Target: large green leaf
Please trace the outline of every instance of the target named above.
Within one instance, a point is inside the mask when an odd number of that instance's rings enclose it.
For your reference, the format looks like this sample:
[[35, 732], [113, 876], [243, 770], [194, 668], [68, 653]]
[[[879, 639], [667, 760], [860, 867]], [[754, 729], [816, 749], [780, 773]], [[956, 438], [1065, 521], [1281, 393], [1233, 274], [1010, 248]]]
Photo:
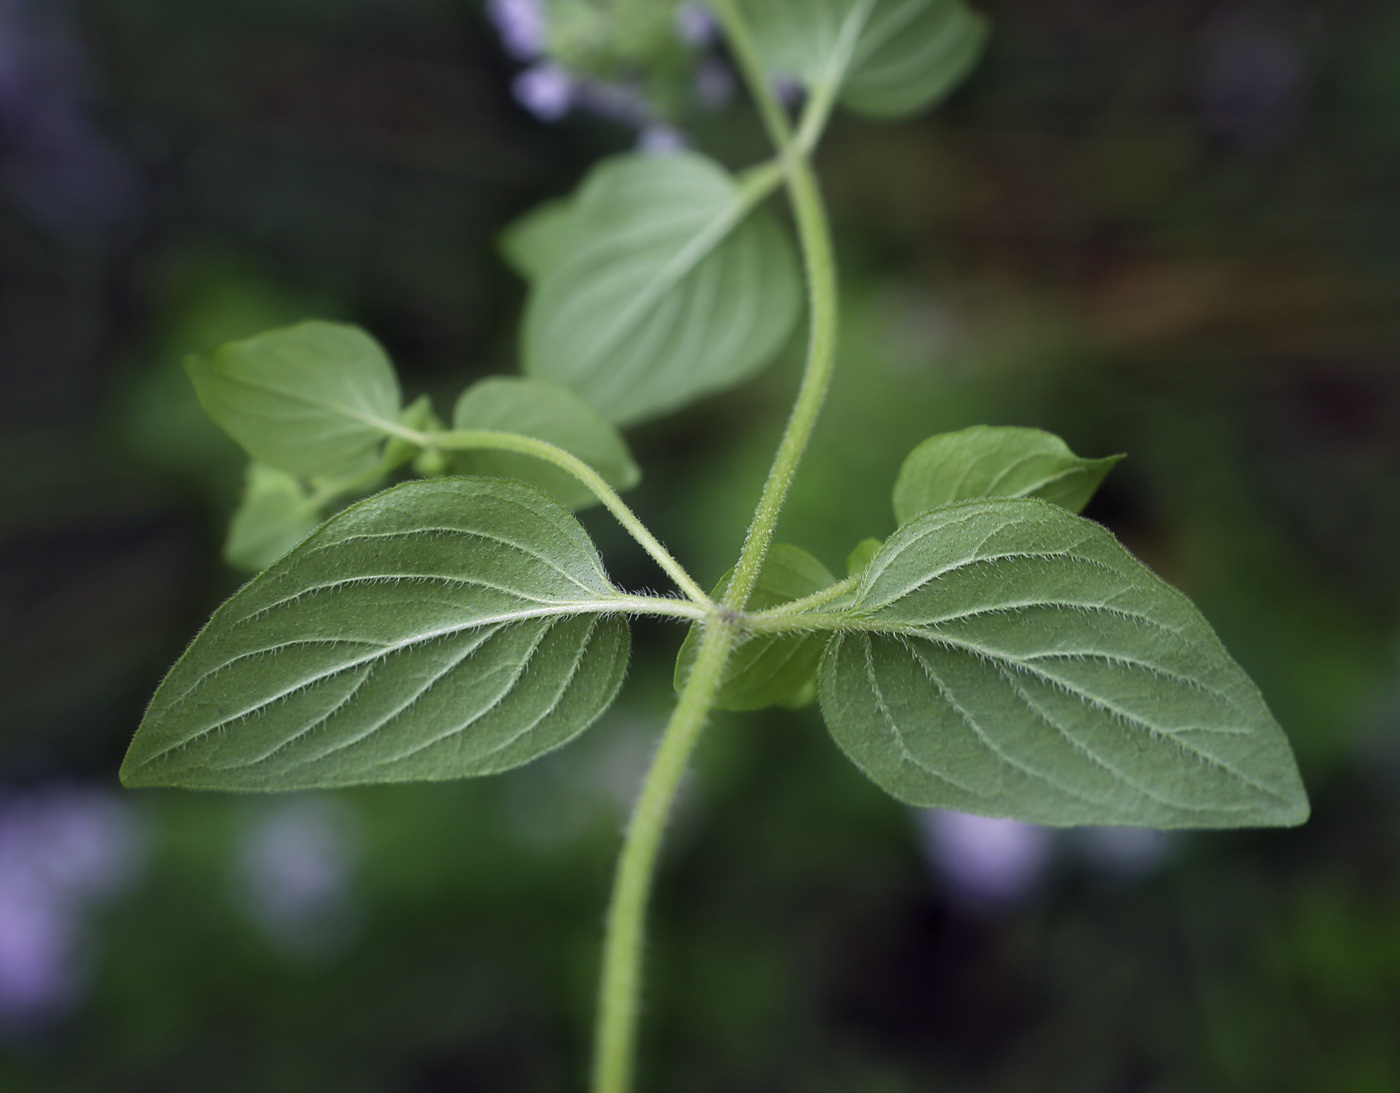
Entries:
[[972, 501], [941, 507], [901, 527], [872, 561], [843, 633], [833, 639], [822, 665], [820, 700], [836, 742], [873, 780], [902, 801], [1052, 824], [1094, 823], [1164, 827], [1224, 827], [1298, 824], [1308, 817], [1307, 801], [1287, 741], [1257, 690], [1189, 600], [1134, 559], [1101, 527], [1038, 499]]
[[[755, 710], [778, 704], [795, 704], [794, 699], [810, 686], [830, 632], [823, 631], [803, 634], [763, 634], [749, 637], [733, 653], [715, 705], [727, 710]], [[821, 562], [800, 547], [780, 543], [771, 546], [749, 599], [748, 609], [757, 611], [801, 599], [834, 583], [835, 579]], [[678, 654], [674, 680], [677, 691], [683, 687], [690, 674], [698, 650], [702, 629], [697, 623], [688, 634]], [[732, 571], [726, 574], [712, 594], [717, 599], [722, 598], [732, 578]]]
[[959, 431], [936, 435], [918, 445], [904, 462], [893, 491], [893, 504], [897, 520], [901, 524], [942, 504], [982, 497], [1038, 497], [1079, 513], [1102, 481], [1123, 455], [1088, 460], [1075, 455], [1057, 435], [1031, 428], [977, 426]]
[[[752, 208], [756, 191], [743, 185], [714, 162], [698, 154], [682, 153], [660, 156], [624, 156], [605, 161], [589, 174], [567, 212], [567, 232], [549, 226], [548, 265], [531, 288], [522, 325], [525, 373], [569, 387], [612, 422], [624, 424], [661, 414], [745, 379], [770, 360], [788, 339], [801, 304], [801, 283], [794, 251], [783, 227], [767, 211]], [[536, 257], [528, 257], [525, 267], [536, 269]]]
[[[839, 85], [838, 101], [852, 111], [874, 117], [906, 116], [927, 109], [961, 83], [980, 56], [988, 34], [988, 21], [958, 0], [743, 0], [761, 54], [770, 71], [796, 77], [810, 90], [832, 79]], [[843, 68], [843, 32], [856, 35]]]
[[320, 521], [320, 510], [312, 494], [299, 479], [282, 471], [254, 462], [247, 468], [243, 500], [232, 520], [224, 550], [225, 560], [234, 567], [255, 572], [265, 568], [309, 535]]
[[340, 476], [373, 464], [385, 435], [383, 423], [393, 423], [400, 412], [401, 395], [395, 371], [377, 342], [357, 327], [313, 321], [266, 332], [187, 359], [186, 366], [205, 411], [258, 461], [293, 474]]
[[484, 775], [522, 764], [566, 742], [587, 727], [612, 701], [623, 679], [629, 647], [628, 628], [592, 543], [573, 517], [533, 487], [503, 480], [450, 478], [406, 483], [346, 509], [221, 606], [158, 689], [121, 769], [126, 785], [246, 790], [276, 790]]
[[[582, 459], [617, 490], [629, 489], [638, 483], [642, 475], [619, 431], [568, 389], [544, 381], [511, 377], [493, 377], [480, 381], [464, 391], [455, 408], [453, 423], [455, 429], [512, 432], [544, 440]], [[570, 473], [532, 456], [510, 452], [481, 449], [453, 453], [453, 467], [461, 473], [519, 478], [542, 488], [562, 504], [574, 509], [598, 503], [598, 497]]]

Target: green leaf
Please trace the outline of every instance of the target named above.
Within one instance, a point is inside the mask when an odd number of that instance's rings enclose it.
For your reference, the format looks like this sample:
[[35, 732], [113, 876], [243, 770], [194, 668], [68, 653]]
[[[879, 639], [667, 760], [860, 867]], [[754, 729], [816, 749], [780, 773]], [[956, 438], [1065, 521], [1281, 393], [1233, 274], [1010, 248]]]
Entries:
[[848, 577], [854, 577], [864, 571], [883, 545], [883, 540], [876, 538], [867, 538], [859, 543], [850, 553], [847, 558], [846, 563]]
[[159, 687], [122, 766], [124, 784], [235, 790], [280, 790], [483, 775], [521, 765], [568, 741], [594, 721], [614, 699], [626, 667], [630, 637], [595, 549], [576, 519], [532, 486], [502, 480], [449, 478], [405, 483], [346, 509], [221, 606]]
[[1122, 454], [1093, 460], [1077, 457], [1058, 436], [1033, 428], [977, 426], [960, 431], [936, 435], [921, 443], [905, 460], [893, 490], [893, 504], [897, 521], [902, 524], [942, 504], [982, 497], [1038, 497], [1076, 512], [1082, 510], [1109, 471], [1122, 459]]
[[1038, 499], [966, 501], [934, 510], [899, 528], [872, 562], [843, 631], [830, 644], [821, 669], [821, 705], [837, 744], [878, 784], [901, 801], [1051, 824], [1117, 824], [1167, 828], [1293, 825], [1305, 821], [1309, 807], [1288, 743], [1253, 683], [1231, 658], [1193, 604], [1126, 552], [1106, 529]]
[[320, 511], [308, 488], [297, 478], [283, 471], [254, 462], [247, 467], [243, 500], [232, 521], [224, 549], [224, 558], [232, 567], [254, 572], [262, 570], [308, 536], [320, 521]]
[[[733, 653], [716, 702], [717, 708], [729, 710], [755, 710], [774, 705], [802, 705], [811, 698], [810, 686], [830, 633], [806, 633], [764, 634], [749, 637]], [[799, 547], [780, 543], [771, 545], [748, 603], [748, 610], [762, 610], [805, 597], [834, 583], [836, 578], [814, 556]], [[700, 625], [692, 626], [678, 654], [674, 680], [677, 691], [683, 687], [692, 670], [702, 633]], [[727, 591], [733, 571], [725, 575], [712, 594], [717, 600]]]
[[[795, 77], [811, 91], [833, 79], [839, 87], [838, 101], [853, 112], [874, 117], [903, 117], [925, 110], [952, 91], [972, 69], [981, 54], [989, 33], [988, 21], [959, 0], [741, 0], [751, 22], [759, 51], [771, 72]], [[847, 62], [842, 68], [841, 33], [851, 19], [856, 38]]]
[[572, 203], [566, 237], [552, 242], [552, 259], [529, 294], [523, 325], [524, 372], [569, 387], [612, 422], [626, 424], [667, 412], [744, 380], [769, 361], [789, 338], [802, 301], [798, 264], [785, 230], [767, 211], [752, 208], [759, 191], [738, 181], [713, 161], [694, 153], [621, 157], [604, 161], [589, 174]]
[[520, 217], [505, 228], [498, 238], [498, 247], [506, 262], [525, 280], [532, 283], [540, 279], [555, 262], [568, 237], [573, 204], [565, 198], [544, 202]]
[[357, 327], [313, 321], [266, 332], [187, 359], [186, 367], [205, 411], [258, 461], [293, 474], [336, 476], [352, 473], [375, 462], [380, 444], [399, 413], [401, 394], [395, 372], [380, 346]]
[[[618, 491], [628, 489], [638, 484], [642, 475], [620, 433], [579, 397], [563, 387], [539, 380], [494, 376], [474, 384], [461, 395], [454, 412], [454, 428], [462, 430], [487, 430], [516, 433], [547, 441], [585, 461]], [[496, 450], [472, 450], [453, 453], [452, 462], [458, 473], [519, 478], [543, 489], [563, 505], [577, 509], [598, 503], [598, 498], [572, 474], [532, 456]]]

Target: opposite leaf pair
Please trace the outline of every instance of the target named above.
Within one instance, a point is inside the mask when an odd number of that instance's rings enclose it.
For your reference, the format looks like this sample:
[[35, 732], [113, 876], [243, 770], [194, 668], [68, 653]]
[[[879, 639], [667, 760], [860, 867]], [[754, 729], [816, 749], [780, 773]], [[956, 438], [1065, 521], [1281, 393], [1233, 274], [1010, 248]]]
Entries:
[[[836, 582], [794, 548], [776, 549], [742, 621], [747, 634], [725, 688], [732, 705], [799, 699], [818, 673], [823, 713], [836, 741], [872, 779], [901, 800], [1051, 823], [1109, 823], [1177, 827], [1299, 823], [1308, 809], [1285, 739], [1253, 686], [1190, 602], [1131, 557], [1105, 530], [1035, 496], [1086, 475], [1084, 498], [1112, 462], [1078, 460], [1055, 439], [1031, 430], [971, 430], [926, 442], [907, 462], [900, 486], [954, 499], [908, 520], [870, 557], [858, 579]], [[223, 606], [161, 685], [122, 770], [126, 783], [232, 789], [285, 789], [486, 774], [527, 762], [582, 732], [615, 698], [627, 660], [626, 612], [706, 619], [714, 608], [624, 594], [609, 584], [595, 550], [574, 518], [532, 486], [497, 478], [409, 482], [343, 511]], [[957, 500], [962, 483], [991, 480], [1020, 496]], [[931, 464], [930, 445], [948, 457]]]

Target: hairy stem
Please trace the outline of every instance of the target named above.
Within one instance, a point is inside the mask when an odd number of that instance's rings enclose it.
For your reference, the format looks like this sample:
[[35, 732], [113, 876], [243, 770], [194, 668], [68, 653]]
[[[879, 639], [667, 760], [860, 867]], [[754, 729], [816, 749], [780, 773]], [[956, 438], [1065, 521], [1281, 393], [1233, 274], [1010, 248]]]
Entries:
[[691, 600], [705, 607], [713, 606], [712, 600], [680, 564], [635, 515], [612, 487], [589, 465], [561, 448], [538, 439], [519, 434], [481, 430], [459, 430], [429, 433], [405, 430], [406, 438], [423, 447], [447, 450], [498, 449], [535, 456], [571, 473], [593, 492], [624, 528], [668, 574]]
[[836, 272], [825, 208], [812, 168], [805, 158], [797, 157], [789, 160], [788, 185], [806, 268], [809, 293], [809, 344], [806, 364], [799, 391], [724, 600], [725, 608], [743, 610], [756, 582], [791, 483], [814, 428], [833, 376], [838, 335], [838, 296]]
[[736, 637], [735, 622], [720, 616], [708, 625], [691, 675], [675, 707], [634, 808], [616, 873], [607, 919], [596, 1031], [593, 1082], [594, 1093], [626, 1093], [632, 1087], [646, 910], [660, 844], [673, 799], [716, 696]]
[[767, 128], [779, 150], [806, 267], [809, 296], [809, 341], [807, 359], [799, 392], [722, 605], [708, 609], [704, 636], [692, 671], [680, 695], [633, 813], [618, 866], [607, 920], [596, 1032], [593, 1093], [630, 1093], [636, 1040], [646, 907], [662, 836], [674, 794], [715, 700], [743, 623], [743, 610], [755, 584], [789, 488], [829, 388], [834, 366], [838, 323], [837, 280], [825, 208], [808, 157], [830, 105], [828, 96], [819, 118], [806, 127], [807, 144], [795, 149], [791, 124], [773, 94], [751, 36], [734, 0], [716, 0], [716, 11]]

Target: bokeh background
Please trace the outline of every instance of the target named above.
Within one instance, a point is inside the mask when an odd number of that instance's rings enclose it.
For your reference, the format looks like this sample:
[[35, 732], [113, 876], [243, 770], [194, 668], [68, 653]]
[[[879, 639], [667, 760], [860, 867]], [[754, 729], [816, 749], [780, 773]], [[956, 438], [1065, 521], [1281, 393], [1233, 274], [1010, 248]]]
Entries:
[[[780, 532], [837, 569], [856, 540], [893, 530], [887, 492], [903, 455], [928, 434], [980, 422], [1048, 427], [1085, 455], [1129, 452], [1089, 512], [1200, 604], [1289, 731], [1314, 802], [1314, 819], [1298, 831], [1171, 835], [1098, 829], [1065, 833], [903, 809], [843, 760], [812, 711], [717, 717], [680, 803], [657, 892], [644, 1025], [643, 1086], [670, 1091], [1096, 1093], [1400, 1090], [1400, 12], [1387, 0], [982, 0], [996, 27], [988, 57], [947, 106], [925, 119], [883, 128], [838, 118], [820, 154], [844, 270], [843, 368]], [[212, 608], [243, 579], [218, 558], [244, 458], [201, 414], [178, 365], [183, 354], [306, 316], [361, 322], [391, 349], [410, 396], [430, 391], [442, 408], [473, 378], [511, 370], [522, 289], [494, 249], [500, 228], [537, 201], [566, 192], [600, 154], [688, 139], [736, 167], [763, 154], [757, 127], [714, 56], [666, 129], [614, 94], [584, 102], [467, 0], [0, 0], [0, 1088], [16, 1091], [547, 1091], [583, 1089], [603, 905], [626, 811], [668, 705], [676, 629], [639, 624], [631, 675], [618, 706], [580, 741], [532, 767], [481, 782], [267, 798], [121, 791], [114, 772], [154, 684]], [[736, 552], [798, 374], [796, 348], [757, 381], [630, 434], [647, 476], [632, 502], [704, 583], [717, 579]], [[603, 517], [586, 518], [620, 584], [656, 588], [662, 578]]]

